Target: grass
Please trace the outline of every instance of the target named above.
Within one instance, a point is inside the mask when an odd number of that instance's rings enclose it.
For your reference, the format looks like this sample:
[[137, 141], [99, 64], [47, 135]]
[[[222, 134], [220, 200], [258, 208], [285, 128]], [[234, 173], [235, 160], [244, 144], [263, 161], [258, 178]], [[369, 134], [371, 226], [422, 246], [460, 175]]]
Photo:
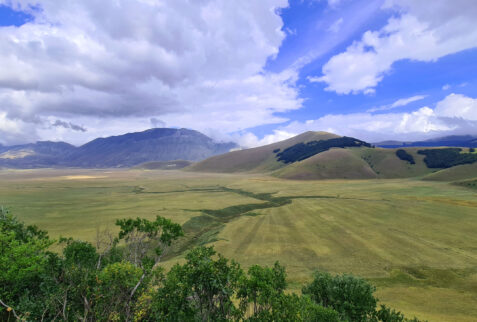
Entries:
[[441, 182], [410, 179], [295, 181], [251, 174], [229, 175], [171, 171], [103, 170], [37, 170], [7, 171], [0, 171], [0, 204], [6, 205], [20, 218], [50, 231], [55, 238], [61, 234], [94, 241], [97, 227], [113, 227], [115, 219], [136, 216], [151, 218], [160, 215], [170, 218], [184, 225], [187, 235], [176, 247], [175, 256], [163, 264], [168, 267], [182, 258], [186, 250], [196, 245], [213, 244], [220, 253], [237, 260], [245, 267], [254, 264], [272, 265], [277, 259], [286, 266], [291, 289], [299, 290], [302, 283], [308, 281], [313, 270], [320, 269], [336, 273], [352, 273], [365, 277], [378, 287], [377, 294], [381, 301], [408, 314], [432, 321], [473, 321], [477, 315], [477, 198], [476, 189]]

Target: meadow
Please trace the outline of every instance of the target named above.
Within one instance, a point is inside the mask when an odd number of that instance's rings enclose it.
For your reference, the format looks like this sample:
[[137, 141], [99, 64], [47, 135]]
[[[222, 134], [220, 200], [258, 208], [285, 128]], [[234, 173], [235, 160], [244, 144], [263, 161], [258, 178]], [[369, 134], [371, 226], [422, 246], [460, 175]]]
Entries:
[[175, 171], [115, 170], [0, 170], [0, 204], [7, 207], [18, 217], [28, 223], [49, 231], [52, 237], [65, 236], [94, 241], [98, 230], [115, 228], [114, 223], [117, 218], [136, 217], [153, 218], [157, 215], [167, 217], [183, 225], [186, 235], [175, 247], [173, 253], [164, 264], [167, 268], [174, 262], [182, 260], [185, 251], [195, 245], [210, 244], [227, 257], [236, 259], [244, 268], [254, 264], [271, 265], [277, 260], [286, 266], [291, 289], [298, 290], [301, 284], [310, 280], [313, 270], [318, 269], [336, 273], [352, 273], [366, 278], [378, 287], [377, 295], [380, 300], [408, 315], [431, 321], [476, 321], [477, 314], [477, 191], [473, 185], [455, 185], [444, 182], [401, 179], [294, 181], [254, 174], [210, 174]]

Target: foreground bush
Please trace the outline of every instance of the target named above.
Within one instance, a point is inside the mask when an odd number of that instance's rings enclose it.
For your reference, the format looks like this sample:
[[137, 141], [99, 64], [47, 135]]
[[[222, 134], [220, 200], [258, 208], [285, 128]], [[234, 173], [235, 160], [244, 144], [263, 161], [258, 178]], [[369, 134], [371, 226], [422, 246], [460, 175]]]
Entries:
[[321, 321], [325, 322], [346, 321], [407, 321], [402, 314], [383, 306], [376, 310], [377, 299], [373, 296], [374, 288], [364, 280], [348, 275], [336, 276], [317, 271], [312, 282], [303, 288], [303, 295], [286, 293], [286, 270], [277, 262], [273, 267], [251, 266], [246, 273], [238, 263], [229, 260], [218, 254], [210, 247], [199, 247], [192, 250], [186, 255], [184, 264], [177, 264], [165, 275], [159, 264], [172, 242], [182, 235], [181, 227], [162, 217], [157, 217], [154, 222], [138, 218], [117, 221], [120, 231], [117, 237], [103, 233], [95, 248], [91, 243], [69, 239], [61, 239], [59, 245], [64, 245], [61, 255], [47, 251], [54, 242], [45, 233], [32, 226], [26, 226], [2, 209], [0, 218], [0, 321], [14, 320], [111, 321]]

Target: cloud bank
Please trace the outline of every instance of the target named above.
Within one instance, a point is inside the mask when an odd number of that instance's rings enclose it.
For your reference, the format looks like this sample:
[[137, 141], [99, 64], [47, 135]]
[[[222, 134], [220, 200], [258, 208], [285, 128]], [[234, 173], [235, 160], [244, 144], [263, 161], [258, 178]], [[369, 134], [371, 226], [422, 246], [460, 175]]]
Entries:
[[333, 114], [326, 115], [317, 119], [304, 122], [293, 122], [280, 129], [283, 136], [287, 134], [291, 136], [307, 131], [323, 130], [343, 135], [356, 137], [371, 142], [377, 142], [387, 140], [393, 140], [414, 141], [449, 135], [461, 135], [468, 134], [477, 135], [477, 99], [453, 93], [438, 102], [434, 108], [425, 106], [411, 112], [401, 113], [385, 113], [375, 114], [371, 113]]
[[[35, 19], [19, 27], [0, 27], [0, 60], [5, 68], [0, 69], [0, 143], [7, 144], [19, 143], [44, 137], [81, 143], [97, 136], [121, 133], [130, 130], [136, 131], [150, 127], [152, 118], [168, 126], [188, 127], [204, 131], [220, 130], [230, 132], [264, 124], [282, 122], [274, 113], [288, 111], [302, 107], [295, 84], [297, 73], [291, 70], [277, 74], [267, 73], [263, 68], [267, 60], [276, 55], [285, 36], [281, 30], [283, 23], [277, 10], [288, 5], [287, 0], [239, 1], [217, 0], [192, 1], [110, 0], [55, 1], [51, 0], [0, 0], [0, 4], [30, 13]], [[83, 132], [69, 124], [83, 124], [89, 131]], [[52, 127], [52, 120], [62, 120]]]

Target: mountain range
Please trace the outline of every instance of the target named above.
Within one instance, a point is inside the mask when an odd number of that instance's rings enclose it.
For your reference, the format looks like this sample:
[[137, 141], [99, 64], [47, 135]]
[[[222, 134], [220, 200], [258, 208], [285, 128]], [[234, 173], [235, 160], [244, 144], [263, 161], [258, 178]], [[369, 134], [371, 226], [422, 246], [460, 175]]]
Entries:
[[[235, 173], [242, 172], [261, 173], [284, 179], [300, 180], [321, 179], [352, 179], [405, 178], [418, 177], [433, 180], [445, 180], [449, 179], [462, 180], [477, 177], [477, 154], [472, 147], [477, 138], [470, 136], [455, 136], [420, 142], [382, 142], [374, 145], [351, 137], [345, 137], [326, 132], [306, 132], [286, 140], [267, 145], [249, 149], [239, 149], [235, 143], [219, 143], [197, 131], [185, 129], [156, 128], [145, 131], [96, 139], [79, 147], [62, 142], [44, 142], [6, 147], [0, 145], [0, 167], [13, 168], [77, 167], [84, 168], [128, 168], [152, 170], [182, 169], [186, 171], [223, 173]], [[442, 146], [458, 146], [458, 148], [446, 148]]]
[[465, 135], [460, 136], [449, 136], [443, 137], [422, 141], [407, 142], [399, 141], [386, 141], [375, 143], [374, 145], [379, 147], [388, 148], [411, 147], [441, 147], [445, 146], [450, 147], [460, 147], [477, 148], [477, 136]]
[[157, 128], [149, 130], [104, 138], [98, 138], [79, 147], [62, 142], [53, 142], [45, 141], [29, 144], [5, 147], [0, 145], [0, 167], [15, 168], [69, 167], [95, 168], [128, 167], [151, 161], [163, 161], [180, 160], [199, 161], [214, 155], [225, 153], [238, 146], [234, 143], [220, 143], [197, 131], [186, 129]]

